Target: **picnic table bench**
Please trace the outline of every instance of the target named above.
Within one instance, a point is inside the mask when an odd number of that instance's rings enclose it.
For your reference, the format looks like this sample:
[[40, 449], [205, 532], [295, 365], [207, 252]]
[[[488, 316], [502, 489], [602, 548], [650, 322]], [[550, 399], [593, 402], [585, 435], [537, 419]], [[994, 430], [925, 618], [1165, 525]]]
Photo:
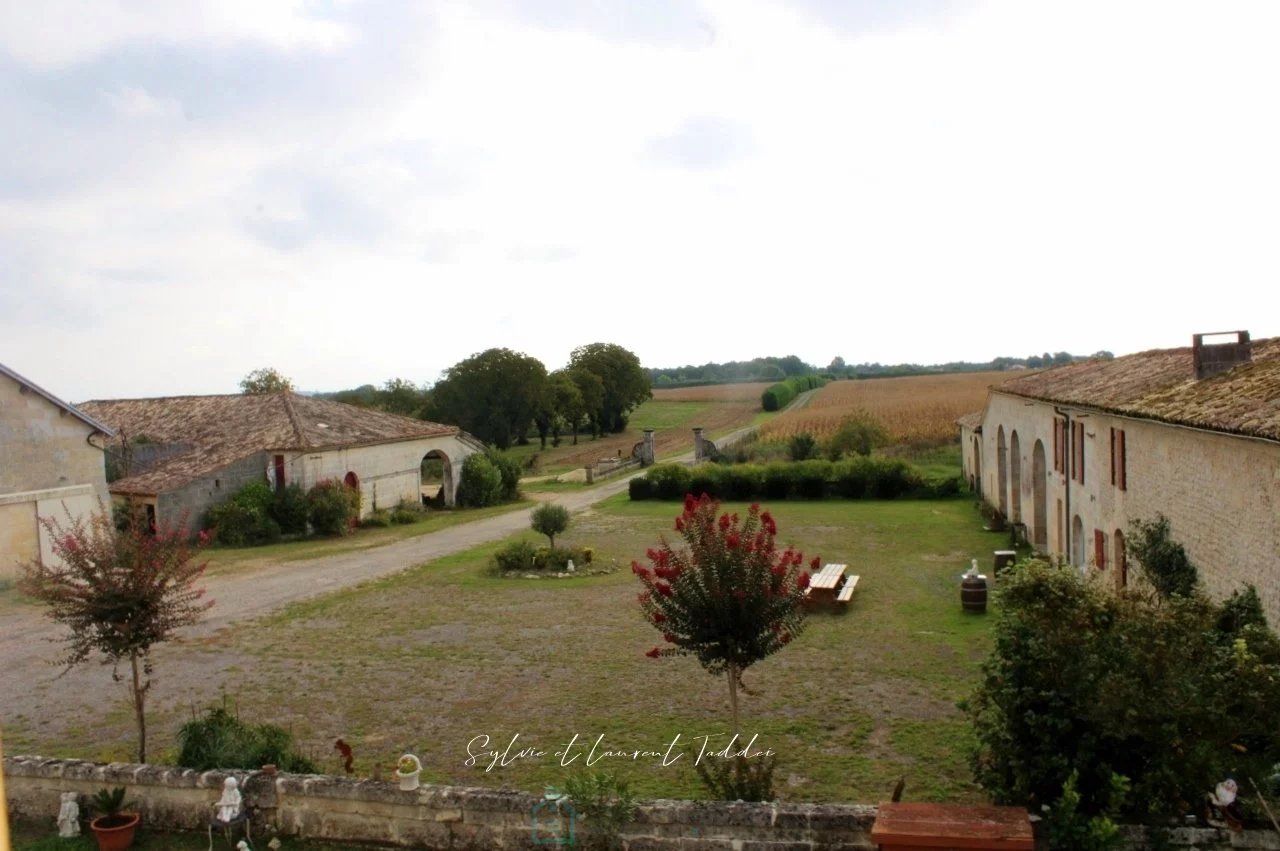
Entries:
[[823, 566], [818, 572], [811, 577], [809, 586], [805, 593], [806, 599], [813, 602], [826, 601], [841, 606], [846, 605], [851, 599], [860, 577], [856, 575], [846, 575], [847, 564], [832, 563]]

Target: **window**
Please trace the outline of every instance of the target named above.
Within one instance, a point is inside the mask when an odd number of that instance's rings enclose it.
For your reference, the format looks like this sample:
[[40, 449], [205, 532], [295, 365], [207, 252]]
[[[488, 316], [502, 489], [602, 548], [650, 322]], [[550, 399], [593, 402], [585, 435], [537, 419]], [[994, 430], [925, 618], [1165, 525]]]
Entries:
[[1112, 428], [1110, 432], [1111, 466], [1111, 484], [1122, 491], [1127, 490], [1127, 477], [1125, 443], [1125, 430]]
[[1065, 456], [1066, 458], [1066, 445], [1065, 434], [1066, 424], [1064, 420], [1054, 418], [1054, 471], [1060, 473], [1064, 473], [1066, 469]]
[[275, 489], [281, 490], [286, 486], [285, 478], [286, 468], [284, 455], [274, 455]]
[[1095, 529], [1094, 534], [1094, 566], [1099, 570], [1105, 570], [1107, 561], [1106, 552], [1106, 533], [1099, 529]]
[[1072, 424], [1072, 433], [1071, 472], [1072, 478], [1081, 484], [1085, 483], [1085, 459], [1084, 455], [1085, 437], [1084, 423], [1076, 422]]

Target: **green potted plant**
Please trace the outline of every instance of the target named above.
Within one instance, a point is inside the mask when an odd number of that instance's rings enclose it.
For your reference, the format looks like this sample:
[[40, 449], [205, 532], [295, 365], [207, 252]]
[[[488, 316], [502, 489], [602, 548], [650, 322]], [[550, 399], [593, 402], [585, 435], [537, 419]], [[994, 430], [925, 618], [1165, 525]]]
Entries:
[[101, 851], [124, 851], [132, 846], [135, 832], [140, 820], [140, 814], [128, 811], [135, 806], [137, 802], [125, 801], [126, 788], [116, 787], [109, 790], [104, 788], [93, 795], [90, 802], [91, 810], [96, 814], [89, 824]]

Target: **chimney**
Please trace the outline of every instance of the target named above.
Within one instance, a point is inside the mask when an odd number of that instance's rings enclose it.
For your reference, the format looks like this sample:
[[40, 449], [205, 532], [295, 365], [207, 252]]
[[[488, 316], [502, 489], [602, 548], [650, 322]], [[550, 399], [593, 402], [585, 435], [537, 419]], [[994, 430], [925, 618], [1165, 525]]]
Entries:
[[[1244, 331], [1193, 334], [1193, 362], [1196, 380], [1203, 379], [1229, 370], [1239, 364], [1251, 362], [1251, 346], [1249, 333]], [[1224, 337], [1234, 335], [1236, 340], [1228, 342], [1204, 343], [1206, 337]]]

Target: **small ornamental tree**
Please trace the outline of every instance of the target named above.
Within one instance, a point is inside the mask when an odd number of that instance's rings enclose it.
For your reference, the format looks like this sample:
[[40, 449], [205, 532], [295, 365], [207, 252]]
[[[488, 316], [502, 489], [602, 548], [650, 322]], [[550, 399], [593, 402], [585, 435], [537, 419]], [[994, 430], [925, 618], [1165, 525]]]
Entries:
[[785, 647], [804, 628], [804, 613], [801, 605], [810, 574], [802, 569], [803, 554], [791, 548], [779, 552], [775, 545], [777, 528], [772, 516], [753, 503], [744, 519], [736, 514], [718, 514], [719, 503], [704, 495], [698, 500], [686, 495], [683, 514], [675, 520], [675, 529], [685, 541], [686, 548], [676, 549], [664, 538], [646, 553], [652, 568], [633, 562], [631, 568], [645, 586], [638, 599], [645, 617], [661, 633], [667, 646], [650, 649], [648, 657], [692, 655], [713, 675], [725, 674], [728, 682], [733, 733], [739, 733], [738, 691], [744, 669]]
[[120, 681], [119, 664], [130, 666], [128, 686], [138, 728], [138, 762], [146, 762], [145, 702], [151, 683], [152, 667], [149, 654], [153, 646], [170, 639], [179, 628], [195, 623], [213, 604], [195, 584], [206, 565], [193, 563], [193, 546], [182, 531], [152, 528], [141, 510], [132, 510], [124, 529], [117, 532], [108, 511], [94, 513], [87, 524], [78, 518], [65, 525], [50, 517], [40, 518], [56, 557], [47, 564], [35, 561], [22, 564], [18, 589], [49, 606], [48, 616], [68, 629], [66, 655], [58, 661], [69, 669], [99, 653], [113, 668], [113, 679]]
[[565, 531], [569, 525], [570, 517], [568, 510], [563, 506], [550, 503], [543, 503], [532, 512], [531, 521], [531, 528], [535, 531], [548, 537], [550, 544], [550, 549], [554, 550], [554, 539], [556, 535]]

